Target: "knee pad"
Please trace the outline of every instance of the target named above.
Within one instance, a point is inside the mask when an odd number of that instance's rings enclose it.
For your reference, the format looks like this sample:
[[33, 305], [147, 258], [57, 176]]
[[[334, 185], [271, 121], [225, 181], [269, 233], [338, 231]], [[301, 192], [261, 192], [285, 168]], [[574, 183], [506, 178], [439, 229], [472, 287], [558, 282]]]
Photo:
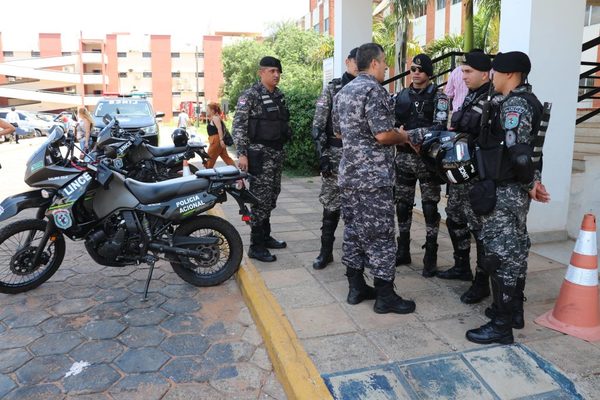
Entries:
[[407, 221], [410, 217], [412, 210], [412, 205], [410, 205], [401, 201], [396, 204], [396, 208], [397, 216], [399, 221]]
[[438, 223], [440, 219], [440, 215], [438, 212], [437, 203], [433, 202], [423, 202], [422, 204], [423, 208], [423, 212], [426, 223], [427, 224], [436, 224]]
[[490, 275], [494, 275], [495, 271], [501, 266], [501, 261], [499, 257], [495, 254], [489, 254], [491, 255], [486, 255], [482, 257], [482, 263], [481, 268]]

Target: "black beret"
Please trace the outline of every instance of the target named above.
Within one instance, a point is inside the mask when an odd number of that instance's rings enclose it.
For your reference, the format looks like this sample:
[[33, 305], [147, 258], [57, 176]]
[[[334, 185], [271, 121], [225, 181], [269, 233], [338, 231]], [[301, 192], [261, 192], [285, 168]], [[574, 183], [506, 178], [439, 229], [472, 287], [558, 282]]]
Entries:
[[280, 73], [282, 73], [282, 66], [280, 60], [274, 57], [270, 56], [265, 56], [260, 60], [259, 65], [261, 67], [273, 67], [278, 68]]
[[504, 73], [517, 72], [529, 73], [531, 69], [531, 63], [529, 57], [525, 53], [518, 51], [511, 51], [513, 52], [502, 53], [498, 53], [495, 57], [492, 63], [492, 68], [496, 71]]
[[358, 47], [355, 47], [349, 52], [348, 59], [356, 59], [356, 55], [358, 51]]
[[414, 57], [412, 61], [412, 65], [415, 65], [422, 68], [425, 73], [430, 77], [433, 76], [433, 65], [431, 60], [430, 57], [425, 54], [419, 54]]
[[486, 72], [490, 70], [492, 64], [490, 59], [487, 55], [482, 52], [470, 52], [465, 55], [465, 59], [464, 64], [469, 66], [479, 71]]

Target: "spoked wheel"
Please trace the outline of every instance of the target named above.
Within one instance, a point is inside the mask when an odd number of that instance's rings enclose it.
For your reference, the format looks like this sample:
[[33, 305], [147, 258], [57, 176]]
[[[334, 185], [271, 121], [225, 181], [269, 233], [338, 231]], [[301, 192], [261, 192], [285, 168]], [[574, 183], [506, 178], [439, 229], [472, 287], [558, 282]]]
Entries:
[[32, 261], [46, 229], [47, 221], [29, 219], [14, 222], [0, 229], [0, 292], [13, 294], [27, 291], [35, 288], [50, 278], [56, 271], [62, 262], [65, 252], [65, 244], [63, 234], [56, 233], [48, 241], [43, 251], [38, 265], [34, 265]]
[[243, 251], [241, 238], [235, 227], [225, 220], [215, 216], [202, 215], [180, 225], [175, 232], [175, 236], [206, 237], [213, 237], [217, 239], [215, 244], [199, 244], [180, 246], [188, 249], [197, 251], [201, 253], [200, 257], [171, 256], [171, 264], [174, 271], [185, 281], [196, 286], [215, 286], [229, 279], [239, 268]]

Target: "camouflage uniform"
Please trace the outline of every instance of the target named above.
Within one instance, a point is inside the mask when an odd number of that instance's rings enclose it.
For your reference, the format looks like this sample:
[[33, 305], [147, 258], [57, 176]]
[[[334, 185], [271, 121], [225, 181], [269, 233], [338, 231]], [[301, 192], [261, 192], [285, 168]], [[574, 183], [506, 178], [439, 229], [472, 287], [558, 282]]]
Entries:
[[[248, 172], [253, 176], [250, 180], [250, 189], [260, 202], [251, 207], [252, 242], [259, 244], [263, 241], [259, 237], [264, 236], [267, 241], [271, 239], [270, 234], [270, 218], [271, 212], [276, 206], [276, 202], [281, 189], [281, 177], [285, 155], [283, 148], [284, 143], [291, 138], [291, 131], [288, 125], [289, 115], [283, 94], [277, 87], [272, 94], [260, 81], [248, 89], [239, 97], [232, 128], [232, 133], [235, 139], [238, 155], [248, 156]], [[268, 129], [274, 136], [268, 137], [263, 136]]]
[[340, 132], [344, 141], [342, 157], [340, 164], [338, 181], [341, 190], [342, 204], [342, 213], [345, 225], [342, 263], [348, 268], [358, 270], [369, 267], [375, 277], [385, 281], [392, 281], [394, 277], [394, 262], [396, 247], [394, 239], [394, 226], [393, 187], [395, 180], [394, 161], [394, 148], [377, 142], [374, 135], [394, 129], [393, 101], [390, 96], [375, 78], [365, 73], [360, 73], [354, 80], [343, 88], [335, 98], [333, 119], [335, 132]]
[[[415, 153], [409, 146], [399, 146], [395, 161], [396, 172], [395, 199], [397, 211], [399, 232], [397, 264], [407, 264], [411, 262], [409, 250], [410, 230], [412, 222], [412, 208], [414, 204], [416, 182], [419, 181], [422, 205], [426, 223], [426, 255], [424, 262], [425, 267], [423, 272], [425, 276], [432, 276], [436, 271], [437, 247], [437, 240], [440, 216], [437, 209], [437, 205], [440, 200], [440, 179], [427, 169], [421, 157]], [[431, 129], [445, 130], [447, 124], [449, 101], [446, 95], [442, 92], [437, 90], [435, 84], [432, 83], [425, 88], [419, 90], [411, 86], [398, 93], [395, 97], [396, 124], [408, 130], [411, 137], [422, 138]]]

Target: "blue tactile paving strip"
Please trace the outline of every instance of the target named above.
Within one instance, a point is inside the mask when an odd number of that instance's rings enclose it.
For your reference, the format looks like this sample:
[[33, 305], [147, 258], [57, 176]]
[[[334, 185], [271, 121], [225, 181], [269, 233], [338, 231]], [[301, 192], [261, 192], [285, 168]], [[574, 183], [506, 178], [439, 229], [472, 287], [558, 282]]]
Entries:
[[323, 375], [327, 386], [335, 399], [341, 400], [434, 399], [503, 399], [536, 400], [583, 399], [572, 382], [551, 364], [524, 345], [518, 344], [509, 346], [495, 346], [461, 352], [433, 356], [372, 367]]

